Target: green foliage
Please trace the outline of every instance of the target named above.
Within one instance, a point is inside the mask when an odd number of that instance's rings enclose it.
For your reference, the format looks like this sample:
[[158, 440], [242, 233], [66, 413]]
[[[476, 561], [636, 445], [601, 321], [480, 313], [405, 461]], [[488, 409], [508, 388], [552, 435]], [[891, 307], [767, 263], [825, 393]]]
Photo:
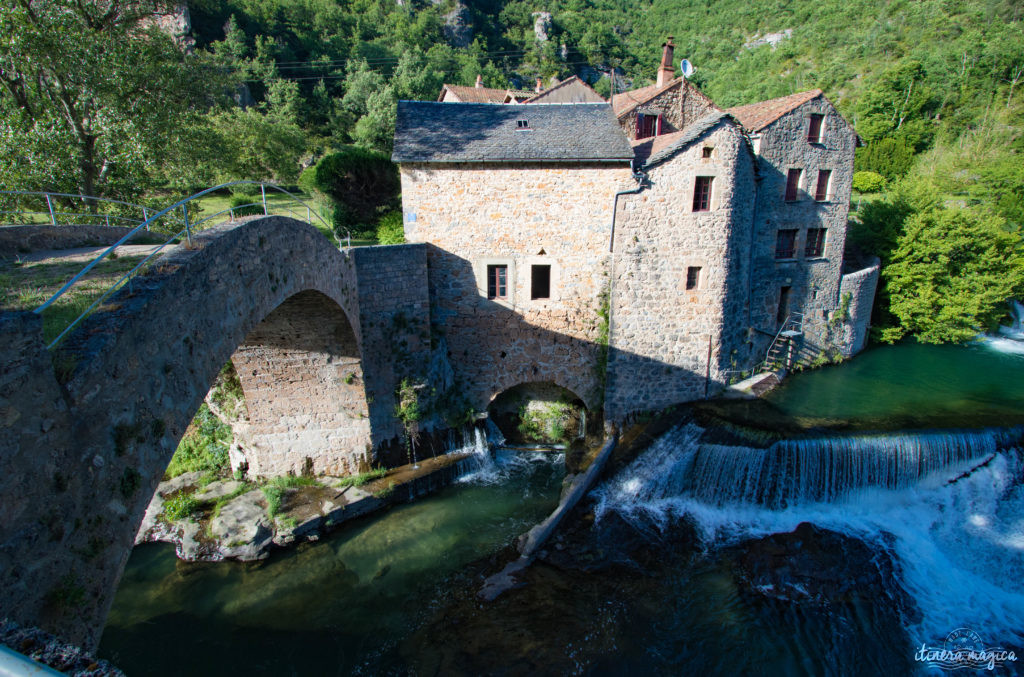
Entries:
[[378, 224], [376, 233], [378, 244], [385, 245], [400, 244], [405, 243], [403, 219], [401, 211], [393, 211], [382, 217]]
[[403, 379], [396, 394], [396, 399], [397, 403], [395, 408], [394, 415], [403, 425], [408, 431], [411, 426], [423, 418], [423, 411], [420, 403], [416, 385], [408, 378]]
[[385, 476], [388, 471], [384, 468], [378, 468], [372, 470], [343, 478], [337, 482], [335, 486], [342, 488], [350, 486], [361, 486], [371, 481]]
[[170, 521], [174, 521], [186, 519], [199, 510], [200, 504], [191, 494], [187, 494], [182, 492], [178, 492], [165, 501], [163, 513], [164, 517]]
[[187, 472], [200, 471], [211, 471], [223, 474], [229, 467], [228, 446], [232, 439], [232, 430], [215, 416], [203, 402], [181, 441], [165, 473], [165, 478], [170, 479]]
[[386, 155], [355, 146], [350, 146], [324, 157], [317, 163], [314, 178], [316, 192], [327, 197], [334, 202], [333, 218], [336, 231], [372, 231], [379, 216], [397, 208], [400, 185], [397, 168]]
[[279, 511], [284, 495], [285, 489], [279, 486], [271, 484], [260, 488], [264, 496], [267, 504], [266, 513], [272, 521]]
[[222, 368], [218, 375], [210, 392], [211, 399], [224, 415], [237, 419], [244, 415], [245, 400], [242, 386], [232, 362], [229, 360]]
[[388, 485], [388, 486], [377, 491], [373, 495], [375, 498], [383, 500], [388, 498], [394, 493], [395, 483], [393, 482]]
[[531, 406], [524, 404], [519, 410], [519, 423], [518, 430], [523, 439], [529, 442], [560, 442], [567, 443], [572, 440], [565, 426], [574, 412], [572, 405], [564, 402], [548, 402], [538, 405]]
[[[903, 138], [896, 138], [886, 137], [871, 142], [856, 151], [855, 162], [856, 172], [854, 178], [855, 183], [858, 174], [872, 174], [890, 179], [901, 177], [909, 171], [914, 162], [914, 148]], [[867, 190], [861, 192], [877, 192], [881, 186], [873, 190]]]
[[852, 181], [852, 189], [861, 193], [876, 193], [882, 190], [885, 186], [885, 177], [872, 171], [858, 171], [853, 174]]
[[319, 483], [312, 477], [308, 476], [295, 476], [289, 475], [287, 476], [281, 476], [273, 478], [269, 481], [268, 485], [284, 489], [308, 486], [315, 486]]
[[890, 264], [883, 272], [890, 298], [890, 310], [899, 320], [899, 325], [884, 331], [885, 340], [896, 340], [909, 333], [923, 341], [932, 343], [969, 341], [983, 331], [994, 328], [1004, 311], [1006, 301], [1024, 292], [1024, 258], [1021, 254], [1019, 234], [1005, 231], [1005, 222], [998, 216], [960, 208], [943, 208], [921, 212], [908, 219]]
[[229, 206], [233, 209], [231, 213], [235, 216], [260, 215], [264, 212], [261, 202], [262, 198], [259, 194], [241, 194], [232, 196], [229, 202]]

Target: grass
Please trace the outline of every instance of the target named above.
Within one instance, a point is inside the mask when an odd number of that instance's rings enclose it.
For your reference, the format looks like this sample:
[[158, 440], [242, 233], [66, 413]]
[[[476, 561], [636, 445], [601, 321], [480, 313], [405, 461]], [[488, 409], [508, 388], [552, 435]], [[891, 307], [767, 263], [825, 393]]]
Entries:
[[302, 476], [285, 476], [272, 478], [267, 484], [261, 488], [267, 503], [267, 515], [272, 521], [280, 510], [281, 504], [287, 489], [305, 486], [314, 486], [318, 484], [316, 480], [312, 477]]
[[335, 487], [342, 488], [352, 486], [356, 487], [361, 486], [373, 480], [383, 477], [388, 473], [387, 469], [382, 468], [378, 468], [373, 470], [343, 478], [336, 483]]
[[232, 430], [213, 415], [205, 403], [203, 403], [183, 437], [165, 473], [165, 478], [169, 479], [188, 472], [203, 471], [219, 475], [225, 474], [229, 466], [228, 446], [232, 438]]
[[[26, 311], [35, 309], [49, 298], [86, 265], [84, 261], [47, 260], [39, 262], [14, 262], [0, 265], [0, 309]], [[124, 274], [133, 268], [144, 256], [121, 256], [115, 259], [101, 262], [52, 305], [43, 312], [43, 338], [49, 343]], [[112, 307], [102, 303], [99, 308]]]
[[200, 503], [190, 494], [178, 493], [165, 501], [163, 515], [170, 521], [174, 521], [184, 519], [190, 516], [199, 509]]
[[[191, 203], [190, 207], [193, 220], [198, 220], [228, 209], [234, 196], [229, 192], [210, 194]], [[266, 196], [268, 213], [274, 215], [291, 216], [305, 221], [306, 215], [305, 208], [298, 204], [291, 197], [272, 189], [267, 189]], [[330, 224], [330, 214], [326, 211], [308, 194], [301, 191], [289, 191], [315, 211]], [[312, 224], [328, 238], [332, 238], [331, 229], [317, 218], [313, 217]], [[254, 186], [255, 192], [250, 202], [263, 203], [258, 186]], [[211, 220], [210, 224], [219, 223], [229, 216], [226, 211], [222, 216]]]

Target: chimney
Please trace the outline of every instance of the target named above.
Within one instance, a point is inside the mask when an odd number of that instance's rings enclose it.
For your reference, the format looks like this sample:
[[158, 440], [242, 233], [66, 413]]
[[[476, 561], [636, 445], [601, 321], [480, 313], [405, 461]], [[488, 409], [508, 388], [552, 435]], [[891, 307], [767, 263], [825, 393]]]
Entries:
[[477, 79], [476, 77], [475, 87], [478, 88], [483, 88], [482, 75], [478, 74]]
[[542, 92], [544, 88], [542, 78], [538, 77], [536, 78], [535, 91], [537, 93], [538, 93]]
[[675, 77], [675, 73], [673, 65], [673, 56], [674, 50], [673, 37], [669, 36], [663, 46], [663, 54], [657, 75], [657, 86], [661, 87], [669, 82]]

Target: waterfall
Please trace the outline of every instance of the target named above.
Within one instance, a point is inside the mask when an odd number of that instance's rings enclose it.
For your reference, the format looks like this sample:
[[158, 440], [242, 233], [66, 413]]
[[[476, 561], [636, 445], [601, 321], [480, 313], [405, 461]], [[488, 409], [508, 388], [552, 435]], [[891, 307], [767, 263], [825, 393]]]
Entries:
[[896, 489], [910, 487], [933, 472], [945, 468], [956, 469], [961, 464], [993, 454], [1010, 434], [996, 431], [844, 436], [779, 441], [764, 449], [704, 443], [700, 440], [705, 430], [694, 424], [688, 424], [669, 431], [636, 460], [627, 476], [618, 479], [601, 495], [607, 500], [636, 504], [684, 496], [712, 505], [751, 504], [776, 509], [812, 502], [833, 501], [854, 489], [869, 487]]
[[1010, 326], [1002, 326], [998, 328], [999, 337], [985, 337], [984, 341], [991, 347], [1002, 352], [1017, 353], [1024, 353], [1024, 304], [1014, 299], [1011, 303], [1011, 313], [1012, 321]]
[[613, 510], [643, 530], [685, 518], [694, 524], [705, 543], [713, 547], [792, 530], [803, 521], [855, 537], [889, 553], [898, 564], [899, 580], [895, 581], [915, 599], [923, 619], [909, 631], [924, 642], [940, 638], [956, 627], [983, 628], [988, 635], [1006, 642], [1024, 640], [1024, 454], [1018, 448], [1021, 429], [834, 437], [780, 441], [765, 449], [702, 443], [701, 427], [689, 423], [670, 430], [617, 475], [593, 491], [597, 520]]

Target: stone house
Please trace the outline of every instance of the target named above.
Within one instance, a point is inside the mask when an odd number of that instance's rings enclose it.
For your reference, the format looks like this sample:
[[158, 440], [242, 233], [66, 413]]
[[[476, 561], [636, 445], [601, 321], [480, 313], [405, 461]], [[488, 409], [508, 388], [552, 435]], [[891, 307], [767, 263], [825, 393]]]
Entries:
[[520, 103], [536, 95], [536, 92], [505, 89], [487, 88], [483, 86], [482, 77], [478, 76], [474, 87], [449, 84], [443, 84], [437, 100], [438, 102], [453, 103]]
[[615, 96], [612, 103], [552, 103], [544, 106], [399, 102], [393, 160], [400, 165], [406, 240], [427, 243], [433, 317], [457, 376], [478, 411], [501, 393], [523, 383], [552, 383], [573, 392], [590, 410], [601, 409], [607, 421], [621, 421], [632, 413], [713, 395], [770, 356], [787, 364], [838, 354], [849, 355], [863, 346], [878, 274], [877, 265], [845, 275], [843, 259], [856, 134], [819, 89], [723, 111], [683, 78], [673, 78], [671, 40], [665, 46], [657, 84]]
[[689, 124], [718, 109], [710, 99], [683, 77], [675, 77], [673, 62], [674, 47], [671, 36], [663, 46], [663, 53], [655, 84], [613, 95], [611, 103], [623, 131], [630, 139], [635, 140], [681, 131]]
[[400, 101], [393, 159], [400, 164], [405, 234], [407, 241], [427, 243], [432, 318], [439, 341], [444, 341], [457, 382], [476, 410], [484, 410], [498, 394], [525, 383], [553, 383], [570, 391], [592, 409], [601, 407], [601, 383], [596, 368], [602, 351], [601, 324], [602, 296], [607, 287], [610, 227], [616, 191], [630, 184], [633, 151], [606, 102], [535, 105], [455, 104]]

